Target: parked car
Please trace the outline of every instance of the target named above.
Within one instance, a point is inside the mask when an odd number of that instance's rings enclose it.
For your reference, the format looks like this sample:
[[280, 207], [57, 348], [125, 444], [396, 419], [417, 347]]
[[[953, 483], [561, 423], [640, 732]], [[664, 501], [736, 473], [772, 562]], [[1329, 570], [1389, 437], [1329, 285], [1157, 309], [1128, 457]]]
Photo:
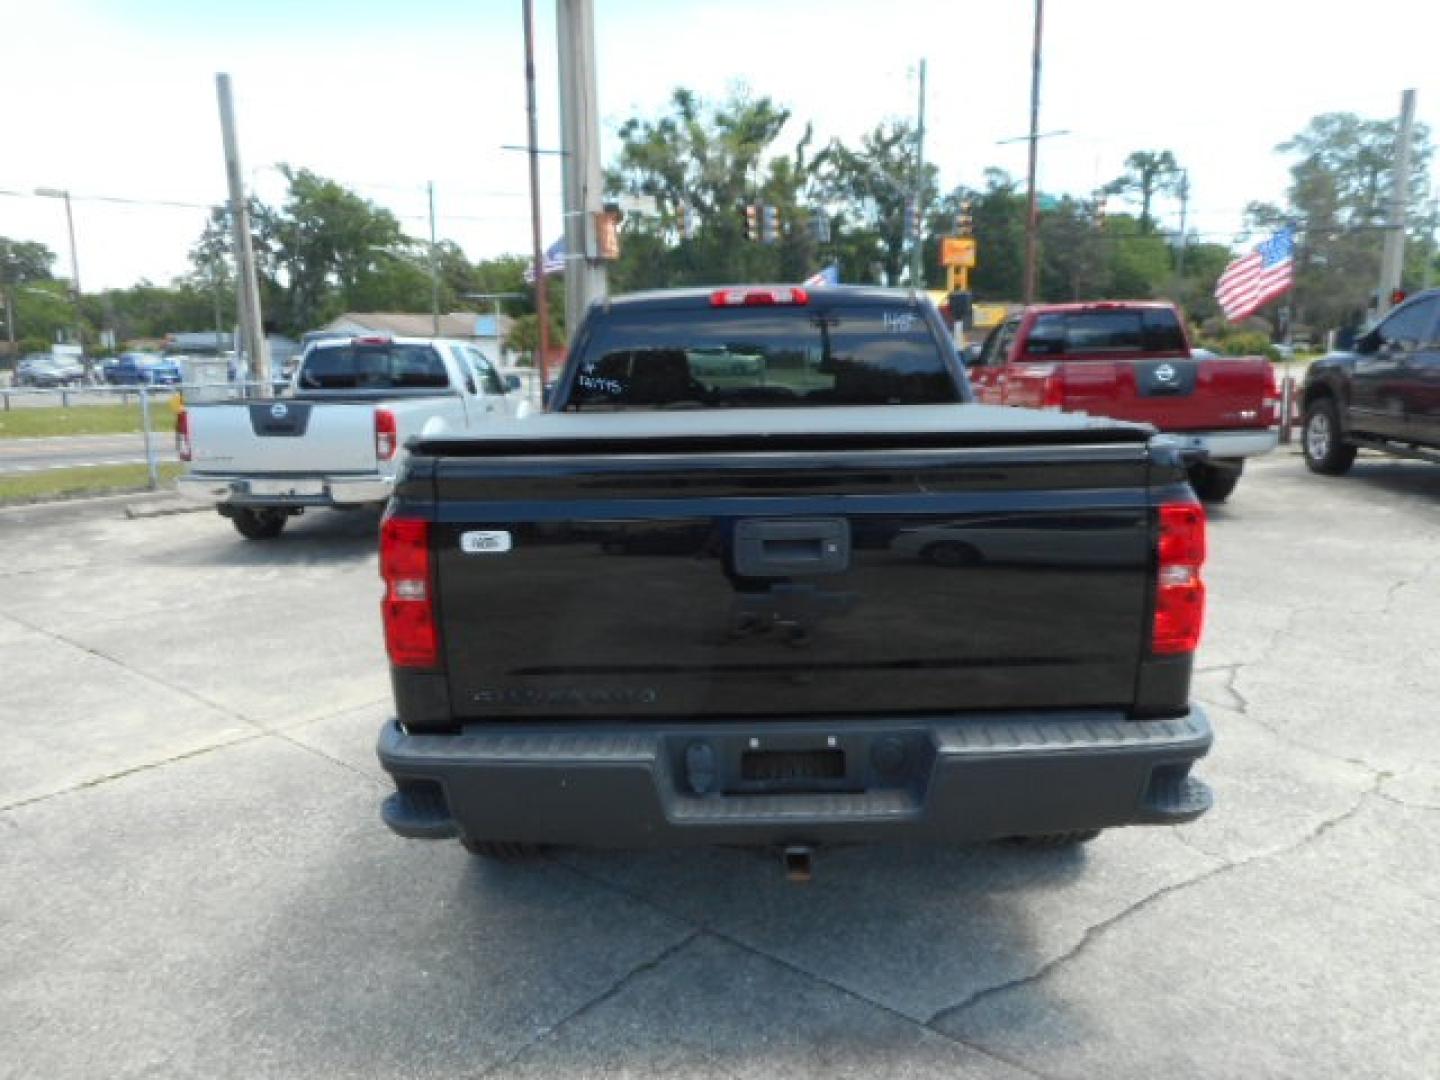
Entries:
[[439, 339], [367, 336], [314, 341], [302, 355], [290, 396], [254, 401], [190, 405], [177, 419], [177, 450], [191, 470], [176, 483], [181, 495], [212, 503], [247, 540], [271, 539], [279, 535], [290, 518], [309, 508], [380, 504], [388, 498], [411, 436], [444, 432], [469, 433], [529, 411], [521, 395], [514, 394], [477, 348], [467, 342]]
[[178, 385], [184, 380], [180, 365], [175, 359], [151, 353], [137, 352], [125, 352], [103, 367], [103, 376], [106, 382], [112, 385], [130, 386], [153, 385]]
[[[1106, 827], [1189, 822], [1210, 807], [1210, 792], [1190, 771], [1212, 741], [1204, 711], [1189, 702], [1189, 678], [1203, 613], [1204, 514], [1188, 484], [1179, 446], [1138, 423], [976, 404], [935, 307], [908, 289], [738, 287], [619, 296], [588, 310], [546, 414], [470, 433], [422, 433], [402, 471], [381, 532], [382, 611], [397, 712], [381, 732], [378, 757], [395, 782], [382, 816], [403, 837], [459, 840], [476, 855], [513, 857], [540, 843], [622, 848], [726, 843], [782, 848], [792, 872], [804, 873], [814, 844], [862, 841], [961, 843], [1011, 837], [1049, 846], [1082, 842]], [[942, 528], [972, 539], [980, 558], [954, 560], [931, 549]], [[746, 371], [715, 363], [715, 349], [747, 358]]]
[[34, 353], [23, 357], [17, 366], [14, 381], [15, 385], [42, 388], [57, 388], [83, 385], [85, 376], [84, 363], [67, 355], [57, 355], [49, 353]]
[[1308, 467], [1317, 474], [1340, 475], [1351, 467], [1361, 447], [1393, 455], [1440, 462], [1440, 288], [1412, 296], [1356, 341], [1349, 350], [1331, 353], [1308, 366], [1301, 392], [1303, 411], [1302, 446]]
[[1177, 310], [1170, 303], [1145, 301], [1107, 301], [1090, 303], [1035, 305], [1012, 316], [991, 332], [970, 372], [980, 401], [1011, 406], [1047, 408], [1150, 423], [1177, 438], [1198, 455], [1188, 468], [1192, 486], [1204, 501], [1223, 501], [1235, 488], [1248, 458], [1270, 452], [1277, 444], [1278, 385], [1272, 364], [1264, 357], [1196, 356]]

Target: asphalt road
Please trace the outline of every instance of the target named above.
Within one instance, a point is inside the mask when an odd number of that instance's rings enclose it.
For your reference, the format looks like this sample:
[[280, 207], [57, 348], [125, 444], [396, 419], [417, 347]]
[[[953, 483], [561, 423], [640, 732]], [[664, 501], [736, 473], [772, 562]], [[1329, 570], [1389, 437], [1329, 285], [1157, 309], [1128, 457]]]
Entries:
[[376, 808], [385, 789], [371, 747], [388, 710], [371, 513], [309, 515], [273, 545], [244, 544], [211, 512], [128, 520], [120, 503], [0, 511], [0, 733], [0, 1077], [792, 1076], [1434, 1078], [1440, 1054], [1440, 738], [1440, 468], [1367, 458], [1347, 479], [1315, 478], [1289, 453], [1259, 463], [1212, 522], [1211, 620], [1195, 687], [1217, 726], [1217, 749], [1201, 767], [1218, 794], [1215, 812], [1188, 828], [1118, 830], [1077, 852], [842, 850], [821, 854], [812, 885], [787, 885], [775, 859], [745, 852], [560, 853], [526, 866], [486, 865], [451, 843], [403, 842], [382, 829]]
[[[126, 464], [142, 464], [146, 463], [143, 436], [138, 434], [40, 437], [0, 439], [0, 475], [34, 472], [54, 469]], [[167, 432], [153, 434], [153, 447], [158, 461], [176, 461], [173, 437]]]

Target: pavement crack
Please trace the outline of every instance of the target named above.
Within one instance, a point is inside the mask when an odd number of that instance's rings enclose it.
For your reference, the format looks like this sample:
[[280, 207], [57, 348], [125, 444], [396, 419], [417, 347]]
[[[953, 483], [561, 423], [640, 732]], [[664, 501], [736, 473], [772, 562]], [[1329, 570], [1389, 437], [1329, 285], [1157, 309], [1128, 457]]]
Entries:
[[241, 745], [264, 738], [266, 733], [257, 731], [193, 749], [125, 769], [95, 777], [67, 787], [0, 806], [0, 814], [43, 802], [182, 761], [207, 755], [215, 751]]
[[1359, 813], [1368, 798], [1379, 794], [1379, 786], [1387, 774], [1375, 772], [1372, 781], [1345, 810], [1322, 821], [1294, 843], [1281, 849], [1255, 854], [1242, 859], [1224, 862], [1191, 878], [1164, 886], [1147, 894], [1113, 915], [1086, 928], [1074, 945], [1028, 974], [979, 990], [960, 1002], [937, 1011], [926, 1023], [927, 1027], [938, 1030], [937, 1026], [957, 1017], [983, 1001], [1007, 992], [1036, 984], [1046, 979], [1062, 967], [1083, 955], [1118, 925], [1170, 896], [1202, 884], [1222, 875], [1265, 861], [1289, 856], [1312, 844]]
[[135, 667], [101, 650], [12, 614], [7, 613], [6, 617], [29, 630], [69, 647], [101, 660], [151, 684], [181, 695], [230, 718], [266, 733], [270, 731], [265, 725], [223, 704], [211, 700], [191, 689]]
[[707, 935], [783, 968], [801, 977], [817, 983], [837, 993], [887, 1014], [911, 1027], [924, 1029], [948, 1042], [1041, 1080], [1049, 1080], [1046, 1076], [1030, 1067], [972, 1043], [951, 1033], [935, 1029], [914, 1016], [907, 1014], [884, 1002], [871, 997], [758, 947], [704, 922], [698, 922], [657, 902], [650, 897], [599, 877], [572, 865], [551, 859], [553, 863], [586, 881], [651, 909], [669, 918], [692, 925], [691, 938]]
[[486, 1077], [497, 1075], [531, 1050], [552, 1037], [566, 1026], [612, 999], [637, 979], [654, 970], [702, 936], [703, 930], [693, 928], [689, 933], [650, 958], [625, 972], [606, 989], [589, 999], [543, 1030], [512, 1052], [482, 1070], [477, 1076]]

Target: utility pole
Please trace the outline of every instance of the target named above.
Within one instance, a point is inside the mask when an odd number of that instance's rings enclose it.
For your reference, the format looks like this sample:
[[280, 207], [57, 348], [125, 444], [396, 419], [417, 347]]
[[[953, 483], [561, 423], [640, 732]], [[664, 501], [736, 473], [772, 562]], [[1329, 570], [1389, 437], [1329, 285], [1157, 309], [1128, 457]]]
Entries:
[[430, 241], [429, 250], [429, 269], [431, 281], [432, 317], [432, 337], [440, 338], [440, 284], [436, 230], [434, 182], [430, 180], [427, 184], [429, 208]]
[[71, 192], [67, 189], [47, 188], [35, 188], [35, 194], [42, 197], [62, 199], [65, 207], [70, 254], [71, 276], [71, 297], [74, 309], [75, 321], [74, 335], [76, 344], [83, 344], [81, 329], [82, 324], [80, 275], [74, 225]]
[[921, 209], [924, 181], [924, 155], [926, 88], [926, 60], [922, 58], [919, 64], [919, 97], [917, 119], [916, 157], [912, 201], [914, 219], [913, 226], [911, 261], [911, 288], [920, 288], [924, 287], [922, 242], [923, 232]]
[[1027, 207], [1023, 302], [1028, 305], [1034, 302], [1036, 289], [1038, 217], [1036, 184], [1037, 172], [1038, 130], [1043, 20], [1043, 0], [1035, 0], [1030, 123], [1027, 181]]
[[1402, 284], [1413, 127], [1416, 91], [1412, 88], [1403, 91], [1389, 211], [1381, 265], [1377, 314], [1382, 316], [1390, 309], [1390, 297]]
[[264, 333], [248, 209], [244, 190], [234, 115], [230, 75], [217, 72], [216, 82], [226, 166], [236, 263], [239, 318], [247, 361], [247, 380], [260, 383], [259, 396], [271, 397], [267, 344]]
[[593, 0], [555, 0], [559, 47], [560, 98], [564, 187], [565, 236], [567, 252], [565, 277], [567, 326], [572, 332], [590, 303], [607, 293], [606, 271], [597, 246], [595, 218], [602, 210], [602, 186], [594, 46]]
[[536, 365], [536, 382], [543, 403], [543, 387], [546, 379], [549, 356], [549, 310], [547, 285], [544, 264], [539, 177], [539, 159], [534, 59], [533, 0], [522, 0], [523, 14], [527, 113], [527, 142], [532, 228], [532, 253], [538, 337], [538, 355]]

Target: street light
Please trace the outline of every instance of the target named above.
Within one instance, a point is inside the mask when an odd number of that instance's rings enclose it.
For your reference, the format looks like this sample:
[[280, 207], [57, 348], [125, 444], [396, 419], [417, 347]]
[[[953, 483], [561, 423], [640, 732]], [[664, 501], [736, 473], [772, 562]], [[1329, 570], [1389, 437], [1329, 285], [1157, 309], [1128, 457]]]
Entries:
[[83, 344], [80, 331], [81, 323], [80, 301], [81, 297], [81, 285], [71, 199], [71, 195], [68, 189], [60, 189], [45, 187], [39, 187], [34, 190], [34, 194], [39, 197], [62, 199], [65, 205], [70, 252], [73, 297], [76, 323], [75, 327], [76, 343]]

